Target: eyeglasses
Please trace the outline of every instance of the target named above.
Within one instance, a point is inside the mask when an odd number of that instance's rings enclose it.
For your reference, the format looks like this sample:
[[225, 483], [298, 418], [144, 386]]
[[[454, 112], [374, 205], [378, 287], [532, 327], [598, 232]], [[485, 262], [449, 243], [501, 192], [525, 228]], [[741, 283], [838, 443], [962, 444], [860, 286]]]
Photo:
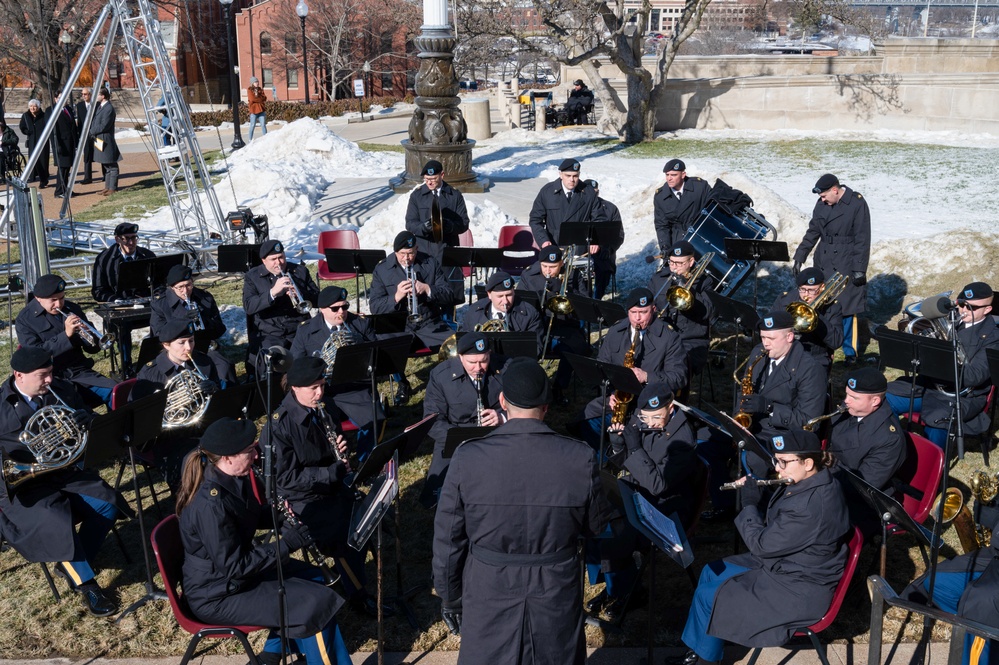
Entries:
[[780, 458], [775, 458], [775, 467], [780, 469], [784, 469], [789, 463], [796, 462], [803, 462], [803, 460], [799, 458], [784, 459]]
[[349, 309], [349, 303], [341, 305], [332, 305], [327, 308], [333, 312], [338, 312], [342, 310], [345, 311]]
[[689, 259], [687, 257], [682, 259], [669, 259], [667, 263], [671, 266], [682, 266], [687, 264]]
[[971, 304], [966, 300], [962, 299], [958, 299], [956, 302], [957, 307], [967, 309], [971, 311], [974, 311], [991, 306], [987, 304], [979, 305], [975, 305]]
[[655, 423], [657, 423], [665, 421], [666, 417], [665, 415], [648, 416], [640, 414], [637, 417], [643, 424], [651, 426]]
[[130, 235], [118, 236], [120, 237], [127, 242], [133, 242], [138, 240], [139, 236], [136, 234], [132, 234]]

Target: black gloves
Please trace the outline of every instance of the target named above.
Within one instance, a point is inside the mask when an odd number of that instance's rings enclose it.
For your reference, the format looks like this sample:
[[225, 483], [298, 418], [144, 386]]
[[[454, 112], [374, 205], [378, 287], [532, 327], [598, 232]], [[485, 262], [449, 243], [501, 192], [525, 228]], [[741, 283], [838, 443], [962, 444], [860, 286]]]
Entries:
[[624, 452], [625, 448], [625, 439], [622, 432], [608, 432], [608, 441], [612, 455], [618, 455]]
[[768, 413], [770, 406], [768, 401], [762, 394], [754, 393], [755, 394], [743, 396], [740, 402], [740, 410], [752, 414], [761, 414]]
[[757, 484], [755, 479], [747, 477], [745, 484], [740, 489], [740, 494], [743, 507], [752, 506], [758, 506], [762, 495], [762, 489]]
[[462, 617], [462, 610], [461, 599], [449, 602], [443, 601], [441, 612], [443, 621], [450, 632], [455, 635], [459, 635]]
[[628, 455], [630, 455], [640, 448], [641, 448], [642, 438], [642, 434], [634, 429], [632, 427], [630, 432], [626, 432], [625, 438], [625, 444]]
[[859, 271], [853, 271], [850, 276], [852, 283], [857, 286], [863, 286], [867, 283], [866, 273]]
[[210, 396], [213, 395], [219, 391], [219, 385], [213, 381], [209, 380], [204, 380], [199, 383], [199, 388], [203, 394]]
[[285, 524], [282, 530], [282, 539], [290, 551], [294, 551], [300, 549], [313, 541], [312, 537], [307, 527], [303, 524], [295, 527]]
[[803, 264], [799, 261], [794, 261], [792, 268], [792, 275], [796, 277], [799, 273]]
[[328, 468], [331, 483], [339, 482], [345, 478], [347, 471], [346, 465], [338, 461], [330, 465]]

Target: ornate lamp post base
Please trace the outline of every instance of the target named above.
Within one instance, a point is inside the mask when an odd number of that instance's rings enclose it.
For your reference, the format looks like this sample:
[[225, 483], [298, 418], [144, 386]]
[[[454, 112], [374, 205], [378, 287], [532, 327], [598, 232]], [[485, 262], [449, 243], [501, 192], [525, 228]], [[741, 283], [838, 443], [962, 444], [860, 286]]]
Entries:
[[405, 172], [390, 180], [389, 185], [396, 193], [407, 192], [424, 182], [420, 174], [425, 163], [433, 158], [440, 161], [444, 167], [447, 183], [463, 193], [483, 193], [491, 187], [490, 179], [477, 175], [472, 169], [472, 151], [476, 141], [468, 139], [464, 144], [448, 145], [416, 144], [407, 139], [401, 142], [406, 151]]

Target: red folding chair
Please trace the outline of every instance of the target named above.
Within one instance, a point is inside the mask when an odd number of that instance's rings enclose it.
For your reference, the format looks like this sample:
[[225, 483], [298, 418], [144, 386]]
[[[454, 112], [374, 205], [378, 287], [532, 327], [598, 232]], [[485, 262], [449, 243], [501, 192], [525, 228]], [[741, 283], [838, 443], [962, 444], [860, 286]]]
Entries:
[[[356, 232], [352, 230], [332, 230], [320, 233], [318, 244], [318, 253], [324, 255], [326, 249], [360, 249], [359, 239]], [[318, 264], [318, 269], [317, 273], [320, 280], [335, 280], [352, 279], [357, 275], [353, 272], [330, 272], [325, 259], [319, 259]]]
[[[458, 242], [458, 247], [474, 247], [474, 241], [471, 229], [470, 229], [459, 235]], [[471, 268], [469, 267], [462, 268], [463, 277], [466, 279], [470, 277], [471, 273]]]
[[232, 638], [239, 640], [252, 665], [260, 665], [257, 657], [249, 643], [247, 635], [252, 632], [268, 629], [262, 626], [221, 626], [203, 623], [195, 618], [178, 592], [182, 571], [184, 553], [180, 535], [178, 519], [176, 515], [168, 515], [152, 531], [150, 539], [165, 591], [174, 615], [182, 629], [191, 634], [192, 638], [180, 664], [187, 665], [194, 655], [198, 644], [205, 638], [223, 639]]
[[[858, 527], [854, 527], [853, 534], [848, 546], [848, 557], [844, 571], [837, 585], [829, 608], [820, 620], [810, 626], [799, 629], [795, 632], [795, 637], [808, 636], [817, 653], [822, 665], [829, 665], [825, 646], [819, 640], [817, 634], [829, 627], [834, 621], [841, 607], [856, 568], [863, 542], [863, 535]], [[754, 665], [762, 651], [762, 647], [757, 647], [747, 665]]]
[[501, 270], [513, 276], [520, 276], [523, 271], [535, 262], [540, 254], [529, 226], [515, 225], [506, 225], [501, 228], [498, 241], [498, 247], [509, 252], [518, 252], [525, 256], [511, 256], [505, 253], [501, 267]]

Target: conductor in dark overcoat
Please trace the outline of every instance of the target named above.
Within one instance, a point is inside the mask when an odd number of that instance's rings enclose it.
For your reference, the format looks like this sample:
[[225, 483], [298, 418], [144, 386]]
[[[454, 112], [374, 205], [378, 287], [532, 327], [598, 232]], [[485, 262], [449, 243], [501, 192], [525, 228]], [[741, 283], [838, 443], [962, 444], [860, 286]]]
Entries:
[[780, 477], [792, 479], [793, 484], [780, 487], [772, 496], [765, 511], [758, 509], [762, 491], [753, 481], [743, 485], [743, 508], [734, 523], [749, 552], [707, 564], [702, 571], [681, 639], [691, 650], [682, 661], [686, 665], [700, 661], [721, 662], [725, 640], [747, 647], [783, 646], [800, 627], [811, 625], [825, 614], [845, 568], [851, 529], [846, 505], [838, 482], [830, 472], [831, 454], [822, 452], [820, 440], [812, 433], [795, 430], [768, 435]]
[[559, 165], [559, 180], [545, 184], [536, 197], [529, 216], [531, 229], [537, 245], [543, 249], [552, 244], [559, 244], [559, 230], [564, 222], [576, 222], [605, 221], [603, 209], [598, 206], [596, 192], [584, 181], [580, 181], [580, 164], [578, 160], [567, 158]]
[[587, 445], [558, 434], [544, 424], [551, 393], [547, 376], [535, 360], [523, 358], [512, 358], [502, 376], [504, 390], [499, 401], [510, 419], [488, 436], [464, 443], [453, 456], [435, 517], [433, 556], [434, 587], [441, 600], [446, 623], [461, 630], [460, 665], [479, 663], [497, 665], [536, 662], [582, 665], [586, 658], [578, 539], [596, 536], [607, 524], [610, 508], [604, 496], [596, 460]]
[[[833, 354], [843, 344], [842, 309], [837, 299], [823, 304], [818, 308], [815, 329], [809, 332], [799, 332], [799, 340], [805, 348], [823, 368], [828, 376], [830, 372]], [[772, 310], [786, 310], [792, 303], [801, 302], [811, 306], [815, 299], [826, 287], [826, 278], [821, 270], [815, 267], [810, 267], [799, 272], [795, 278], [797, 289], [783, 293], [773, 304]]]
[[[92, 564], [116, 519], [134, 515], [124, 498], [93, 472], [73, 464], [47, 472], [42, 472], [11, 490], [7, 482], [0, 482], [0, 536], [30, 562], [56, 562], [56, 569], [82, 597], [84, 605], [93, 615], [106, 616], [117, 612], [117, 603], [106, 594], [95, 579]], [[74, 416], [85, 430], [93, 416], [85, 407], [72, 384], [53, 377], [52, 357], [48, 351], [39, 347], [20, 347], [11, 357], [12, 376], [5, 381], [0, 392], [0, 447], [4, 461], [31, 464], [38, 462], [29, 446], [18, 439], [31, 417], [40, 409], [64, 404], [75, 411]], [[59, 444], [68, 445], [68, 439]]]
[[665, 183], [657, 189], [653, 197], [654, 215], [654, 224], [660, 249], [665, 251], [684, 238], [688, 229], [693, 226], [700, 216], [702, 210], [707, 204], [710, 188], [706, 181], [698, 177], [687, 177], [685, 163], [679, 159], [672, 159], [665, 164], [663, 171], [665, 175]]
[[807, 230], [794, 255], [794, 273], [799, 270], [814, 247], [813, 265], [821, 270], [828, 277], [837, 271], [850, 279], [839, 300], [842, 309], [844, 337], [843, 349], [847, 364], [857, 361], [858, 327], [856, 317], [866, 310], [866, 286], [871, 244], [871, 220], [867, 202], [861, 194], [841, 184], [834, 174], [825, 174], [818, 179], [812, 192], [819, 195]]
[[686, 353], [691, 374], [699, 373], [707, 362], [710, 339], [710, 323], [714, 316], [714, 306], [707, 294], [714, 286], [714, 279], [705, 270], [689, 290], [693, 298], [689, 308], [682, 310], [673, 307], [668, 300], [669, 289], [674, 286], [682, 287], [688, 282], [697, 260], [695, 250], [689, 242], [681, 240], [670, 247], [662, 268], [652, 275], [647, 288], [652, 291], [659, 314], [679, 335]]

